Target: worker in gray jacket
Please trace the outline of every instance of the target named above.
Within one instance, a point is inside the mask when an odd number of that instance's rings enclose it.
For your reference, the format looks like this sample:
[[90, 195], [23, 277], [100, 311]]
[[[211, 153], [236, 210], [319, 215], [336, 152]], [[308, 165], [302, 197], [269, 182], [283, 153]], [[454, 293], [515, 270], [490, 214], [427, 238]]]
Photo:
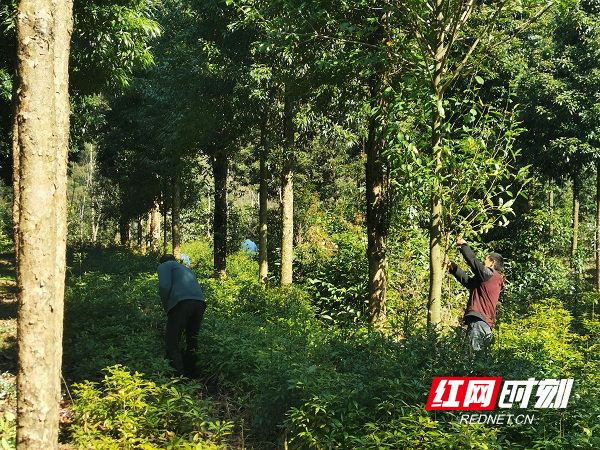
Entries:
[[[174, 256], [170, 254], [166, 254], [161, 257], [158, 269], [159, 293], [164, 309], [167, 314], [167, 323], [165, 337], [165, 341], [167, 357], [175, 371], [176, 376], [183, 376], [193, 377], [197, 375], [196, 370], [198, 339], [198, 334], [206, 307], [205, 297], [194, 273], [191, 269], [177, 262]], [[185, 331], [186, 347], [184, 351], [180, 348], [180, 340]]]

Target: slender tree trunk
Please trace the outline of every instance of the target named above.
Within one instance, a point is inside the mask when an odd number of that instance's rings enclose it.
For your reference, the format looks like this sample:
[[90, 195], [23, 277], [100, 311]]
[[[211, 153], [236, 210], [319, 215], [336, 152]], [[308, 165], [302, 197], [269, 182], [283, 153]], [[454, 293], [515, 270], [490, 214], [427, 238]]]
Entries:
[[266, 140], [266, 132], [267, 118], [266, 113], [261, 126], [261, 133], [260, 154], [259, 158], [260, 162], [260, 176], [259, 199], [259, 283], [265, 284], [268, 277], [268, 250], [267, 245], [268, 227], [267, 223], [268, 219], [268, 193], [267, 177], [268, 179], [267, 162], [268, 152]]
[[444, 119], [444, 113], [443, 106], [444, 94], [442, 87], [445, 60], [448, 50], [445, 46], [445, 34], [443, 24], [444, 19], [441, 5], [438, 1], [438, 11], [436, 15], [439, 22], [436, 27], [438, 35], [436, 41], [437, 46], [435, 50], [434, 59], [433, 90], [435, 94], [435, 104], [433, 112], [431, 135], [432, 143], [431, 142], [434, 168], [434, 181], [431, 195], [430, 216], [430, 244], [429, 248], [430, 254], [430, 281], [428, 307], [428, 325], [437, 326], [441, 321], [441, 300], [443, 280], [444, 275], [442, 254], [443, 226], [442, 184], [441, 180], [442, 170], [442, 136], [441, 132]]
[[227, 199], [229, 160], [225, 155], [219, 154], [212, 158], [213, 173], [215, 188], [214, 215], [214, 252], [213, 256], [214, 260], [214, 264], [215, 276], [219, 278], [226, 278], [226, 272], [227, 240], [228, 218], [228, 197]]
[[386, 270], [386, 222], [387, 208], [384, 195], [384, 174], [382, 156], [384, 141], [382, 134], [382, 114], [384, 105], [381, 96], [380, 78], [376, 76], [371, 79], [370, 93], [373, 104], [373, 111], [369, 119], [368, 139], [366, 145], [366, 182], [367, 224], [368, 244], [367, 255], [369, 267], [368, 292], [369, 298], [369, 314], [371, 323], [384, 323], [386, 315], [387, 281]]
[[294, 203], [294, 180], [295, 158], [294, 149], [295, 133], [293, 121], [293, 116], [291, 100], [286, 92], [284, 108], [284, 134], [286, 145], [283, 156], [282, 173], [282, 203], [281, 207], [282, 221], [281, 268], [281, 277], [280, 281], [281, 285], [290, 285], [293, 281], [293, 244], [294, 234], [293, 227], [294, 223], [293, 219]]
[[143, 255], [144, 253], [145, 255], [147, 248], [147, 239], [145, 239], [146, 228], [147, 228], [142, 218], [139, 218], [138, 221], [137, 233], [138, 247]]
[[160, 226], [160, 208], [157, 202], [152, 209], [149, 214], [149, 220], [147, 221], [149, 229], [147, 235], [149, 242], [149, 246], [152, 251], [157, 251], [159, 244], [161, 235]]
[[576, 265], [576, 261], [578, 246], [579, 219], [580, 199], [580, 184], [579, 179], [576, 174], [573, 178], [573, 203], [572, 207], [573, 219], [573, 225], [572, 248], [571, 247], [572, 266], [575, 267]]
[[[13, 168], [12, 173], [13, 195], [12, 215], [13, 227], [13, 237], [15, 252], [15, 256], [17, 267], [19, 262], [20, 245], [21, 235], [19, 226], [20, 216], [20, 198], [19, 194], [21, 181], [20, 174], [20, 155], [21, 151], [19, 141], [19, 124], [17, 120], [13, 120], [12, 150]], [[14, 106], [14, 117], [16, 118], [18, 114], [18, 78], [14, 84], [13, 100]]]
[[176, 259], [179, 260], [181, 256], [181, 245], [180, 222], [180, 207], [181, 201], [180, 188], [181, 178], [178, 172], [173, 179], [172, 190], [172, 240], [173, 254]]
[[16, 105], [14, 147], [15, 190], [17, 259], [17, 281], [19, 292], [18, 335], [17, 416], [16, 449], [57, 449], [61, 370], [67, 215], [66, 206], [68, 142], [69, 132], [68, 63], [72, 22], [72, 3], [67, 0], [59, 2], [48, 0], [20, 0], [16, 17], [18, 45], [17, 52]]
[[600, 157], [596, 161], [596, 246], [595, 250], [596, 262], [596, 274], [595, 278], [596, 290], [600, 293]]
[[92, 242], [94, 245], [97, 241], [98, 234], [100, 227], [100, 220], [98, 216], [96, 214], [96, 209], [94, 204], [92, 204], [91, 207], [91, 223], [92, 229], [91, 231], [92, 235], [91, 236]]
[[119, 220], [119, 228], [120, 244], [124, 246], [128, 246], [130, 242], [130, 231], [129, 222], [123, 215]]
[[[554, 217], [555, 210], [554, 212], [555, 196], [553, 187], [553, 180], [549, 178], [548, 182], [549, 196], [548, 201], [549, 213], [550, 217]], [[552, 219], [550, 222], [549, 234], [551, 237], [554, 236], [554, 228], [553, 224], [554, 222]]]
[[[434, 186], [431, 198], [430, 223], [430, 276], [429, 297], [428, 324], [432, 326], [438, 325], [441, 321], [441, 299], [443, 279], [444, 274], [443, 270], [442, 249], [443, 226], [442, 217], [443, 210], [441, 197], [439, 193], [441, 189], [439, 178], [434, 181]], [[434, 142], [437, 141], [437, 146], [434, 146], [434, 161], [436, 174], [439, 174], [441, 167], [441, 149], [439, 146], [439, 129], [437, 127], [442, 123], [436, 119], [434, 128], [438, 130], [434, 135], [438, 135], [434, 138]]]
[[163, 239], [162, 240], [163, 252], [166, 253], [168, 248], [168, 216], [167, 207], [164, 201], [163, 200], [162, 216], [163, 224], [163, 228], [162, 226], [163, 231], [162, 235]]
[[144, 232], [145, 234], [145, 242], [144, 246], [146, 250], [146, 252], [149, 248], [152, 252], [152, 240], [151, 229], [152, 211], [150, 211], [147, 215], [145, 222]]

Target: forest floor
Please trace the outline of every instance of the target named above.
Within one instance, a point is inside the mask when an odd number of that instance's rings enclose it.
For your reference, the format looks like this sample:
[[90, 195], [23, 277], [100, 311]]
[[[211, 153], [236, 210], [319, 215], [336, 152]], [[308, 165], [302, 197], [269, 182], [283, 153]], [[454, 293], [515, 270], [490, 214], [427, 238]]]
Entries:
[[18, 304], [17, 295], [17, 290], [14, 271], [14, 256], [7, 254], [0, 254], [0, 418], [7, 412], [11, 412], [16, 415], [16, 385], [17, 363], [17, 309]]

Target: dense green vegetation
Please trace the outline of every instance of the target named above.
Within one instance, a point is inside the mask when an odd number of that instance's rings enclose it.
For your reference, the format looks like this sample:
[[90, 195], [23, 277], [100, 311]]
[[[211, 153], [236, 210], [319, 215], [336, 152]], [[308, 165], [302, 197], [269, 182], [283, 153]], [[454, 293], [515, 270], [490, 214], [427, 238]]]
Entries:
[[[600, 323], [597, 316], [600, 284], [600, 2], [596, 0], [469, 2], [449, 0], [396, 2], [288, 0], [75, 0], [71, 63], [71, 131], [64, 353], [66, 420], [61, 422], [62, 440], [67, 448], [120, 449], [304, 448], [323, 449], [591, 449], [600, 447]], [[575, 379], [567, 409], [526, 410], [535, 417], [531, 424], [464, 424], [460, 412], [432, 412], [424, 409], [434, 376], [496, 376], [508, 380]], [[209, 301], [200, 337], [199, 379], [173, 379], [164, 354], [164, 315], [158, 298], [156, 268], [161, 252], [187, 253]], [[480, 257], [493, 250], [505, 256], [505, 284], [493, 344], [476, 358], [467, 350], [461, 319], [467, 294], [442, 268], [445, 257], [462, 264], [451, 242], [463, 235]], [[0, 252], [12, 251], [11, 144], [12, 115], [0, 113]], [[0, 109], [10, 111], [14, 87], [14, 34], [15, 0], [0, 0]], [[10, 410], [0, 415], [0, 449], [14, 446], [15, 416]], [[249, 233], [260, 239], [260, 257], [241, 254], [238, 245]], [[14, 384], [0, 380], [0, 394], [13, 400]], [[13, 335], [2, 339], [2, 350], [14, 351]]]
[[[566, 292], [559, 277], [545, 281], [556, 289], [555, 296], [507, 293], [495, 341], [484, 358], [472, 359], [466, 351], [463, 328], [449, 328], [432, 335], [426, 327], [412, 326], [410, 334], [403, 335], [395, 329], [377, 330], [362, 321], [335, 320], [321, 314], [309, 282], [304, 286], [262, 288], [255, 280], [256, 262], [242, 253], [234, 255], [229, 279], [221, 281], [209, 278], [208, 246], [192, 242], [183, 248], [192, 259], [210, 304], [201, 331], [200, 367], [202, 374], [199, 380], [171, 380], [162, 347], [163, 316], [157, 296], [156, 255], [143, 256], [126, 250], [92, 249], [75, 253], [69, 272], [65, 325], [65, 374], [74, 384], [74, 414], [71, 425], [63, 431], [65, 441], [88, 448], [282, 448], [285, 442], [289, 448], [523, 448], [595, 448], [599, 444], [598, 422], [600, 374], [597, 356], [600, 324], [592, 312], [598, 294]], [[433, 376], [499, 376], [509, 379], [575, 378], [575, 384], [567, 410], [528, 410], [536, 417], [531, 425], [460, 425], [459, 412], [427, 413], [424, 408]]]

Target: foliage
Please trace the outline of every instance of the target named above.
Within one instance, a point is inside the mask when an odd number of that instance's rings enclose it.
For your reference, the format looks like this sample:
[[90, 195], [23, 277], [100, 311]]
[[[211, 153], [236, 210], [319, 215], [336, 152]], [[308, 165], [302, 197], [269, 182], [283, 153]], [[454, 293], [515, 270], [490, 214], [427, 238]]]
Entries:
[[[518, 219], [511, 223], [506, 230], [497, 230], [492, 234], [503, 237], [492, 244], [505, 256], [506, 264], [505, 271], [507, 283], [505, 289], [506, 297], [511, 301], [523, 303], [526, 308], [530, 303], [543, 297], [560, 295], [581, 289], [587, 290], [586, 282], [580, 283], [571, 272], [571, 267], [565, 264], [564, 255], [569, 254], [572, 236], [571, 219], [568, 214], [570, 207], [567, 199], [552, 209], [545, 205], [528, 211], [519, 211]], [[549, 194], [548, 189], [540, 189], [539, 196], [544, 197]]]
[[72, 42], [71, 63], [73, 67], [75, 89], [86, 94], [94, 94], [107, 89], [119, 90], [128, 85], [134, 69], [147, 66], [154, 61], [150, 49], [150, 42], [160, 34], [159, 24], [152, 18], [155, 5], [153, 0], [122, 0], [118, 1], [86, 2], [75, 1], [74, 6], [74, 14], [75, 22]]
[[296, 274], [298, 282], [306, 285], [313, 299], [313, 303], [321, 317], [338, 323], [347, 322], [351, 323], [361, 318], [366, 318], [367, 306], [365, 302], [367, 295], [367, 279], [368, 269], [365, 257], [366, 247], [362, 227], [356, 226], [337, 215], [322, 214], [319, 210], [320, 203], [314, 198], [307, 210], [311, 213], [301, 221], [305, 229], [300, 233], [299, 243], [296, 247]]
[[[256, 261], [240, 252], [233, 255], [227, 280], [209, 279], [211, 252], [208, 243], [187, 243], [182, 250], [189, 255], [207, 296], [208, 307], [200, 335], [199, 355], [202, 384], [225, 391], [238, 411], [235, 417], [224, 415], [218, 405], [199, 395], [195, 382], [168, 382], [161, 350], [160, 322], [164, 319], [158, 307], [155, 281], [156, 255], [140, 256], [127, 251], [92, 249], [76, 255], [69, 271], [65, 356], [70, 376], [79, 381], [74, 408], [94, 416], [76, 415], [72, 441], [117, 446], [125, 442], [189, 448], [196, 432], [213, 444], [217, 428], [225, 435], [243, 429], [246, 443], [261, 448], [403, 448], [472, 448], [594, 448], [598, 443], [598, 425], [590, 411], [598, 410], [599, 369], [596, 356], [600, 326], [591, 312], [597, 298], [592, 295], [526, 301], [506, 298], [494, 342], [486, 353], [472, 359], [467, 349], [464, 330], [460, 327], [432, 331], [415, 324], [405, 336], [392, 330], [375, 330], [359, 322], [350, 327], [343, 321], [323, 321], [314, 305], [314, 297], [302, 286], [274, 288], [260, 286], [256, 280]], [[423, 410], [433, 376], [500, 376], [506, 379], [574, 378], [576, 382], [567, 410], [536, 411], [533, 425], [497, 427], [460, 424], [456, 414], [430, 412]], [[104, 378], [97, 376], [106, 365], [110, 368]], [[115, 364], [124, 364], [135, 369], [133, 373]], [[88, 364], [72, 362], [87, 358]], [[75, 320], [85, 315], [85, 322]], [[177, 410], [177, 417], [167, 416]]]
[[[67, 273], [65, 329], [65, 376], [77, 382], [72, 444], [90, 448], [217, 448], [240, 432], [257, 448], [598, 448], [597, 412], [600, 408], [598, 295], [588, 291], [589, 262], [595, 247], [593, 207], [584, 207], [585, 239], [574, 270], [565, 262], [571, 237], [570, 184], [552, 185], [576, 174], [587, 185], [583, 203], [591, 204], [591, 184], [585, 182], [598, 146], [598, 1], [581, 0], [554, 9], [537, 24], [487, 50], [488, 61], [468, 52], [470, 46], [520, 25], [537, 13], [530, 2], [477, 3], [483, 10], [456, 36], [443, 82], [478, 65], [479, 72], [466, 71], [437, 99], [426, 93], [431, 67], [418, 54], [404, 11], [432, 14], [423, 2], [387, 3], [382, 10], [368, 2], [262, 1], [248, 0], [76, 2], [76, 29], [73, 41], [73, 94], [130, 88], [107, 105], [102, 97], [77, 98], [72, 122], [79, 159], [72, 164], [70, 243], [77, 242]], [[257, 225], [252, 208], [231, 207], [229, 279], [212, 280], [212, 248], [209, 242], [189, 242], [182, 245], [207, 294], [208, 307], [201, 333], [202, 388], [193, 381], [168, 381], [169, 368], [163, 357], [162, 331], [165, 319], [156, 295], [156, 255], [138, 255], [123, 249], [87, 248], [91, 210], [83, 211], [91, 195], [113, 209], [94, 210], [117, 218], [138, 219], [160, 198], [169, 209], [168, 182], [176, 173], [184, 177], [183, 216], [190, 238], [210, 238], [213, 208], [198, 192], [213, 193], [209, 178], [210, 158], [229, 158], [239, 186], [256, 186], [251, 150], [258, 140], [258, 119], [265, 115], [271, 197], [275, 198], [282, 137], [279, 127], [284, 86], [296, 114], [296, 285], [285, 289], [257, 285], [257, 260], [237, 251], [240, 236]], [[429, 272], [429, 202], [433, 192], [443, 200], [443, 233], [487, 234], [475, 250], [491, 246], [506, 256], [506, 284], [494, 344], [476, 359], [466, 351], [463, 329], [456, 326], [466, 295], [447, 279], [442, 328], [423, 328]], [[455, 414], [432, 414], [423, 408], [433, 376], [574, 377], [577, 383], [566, 411], [537, 411], [533, 426], [496, 427], [459, 424]], [[388, 213], [388, 322], [379, 330], [363, 322], [367, 275], [364, 228], [364, 134], [373, 95], [386, 99], [386, 164], [393, 189], [385, 194], [393, 207]], [[112, 182], [82, 189], [89, 181], [85, 144], [102, 131], [102, 171]], [[6, 110], [10, 100], [10, 44], [0, 49], [0, 101]], [[2, 194], [0, 245], [10, 245], [10, 195]], [[269, 225], [270, 264], [275, 271], [279, 226], [274, 207]], [[531, 165], [540, 179], [531, 182], [530, 205], [517, 197]], [[1, 115], [1, 154], [8, 159], [10, 121]], [[432, 114], [442, 115], [441, 142], [432, 149]], [[2, 4], [2, 37], [12, 34], [8, 2]], [[205, 388], [228, 397], [225, 407], [199, 394]], [[561, 197], [560, 207], [545, 207], [550, 189]], [[13, 424], [0, 421], [0, 433], [11, 440]], [[157, 21], [161, 22], [163, 37], [150, 53], [149, 43], [159, 32]], [[102, 243], [112, 241], [115, 229], [110, 222]], [[442, 172], [431, 157], [438, 148], [443, 162]], [[370, 86], [374, 72], [385, 78], [380, 86]], [[498, 5], [507, 5], [506, 14], [487, 14]], [[475, 3], [443, 2], [448, 7], [469, 7]], [[135, 80], [130, 80], [133, 68], [142, 66]], [[3, 177], [11, 173], [3, 162]]]
[[[516, 58], [514, 50], [505, 56], [512, 60], [519, 60], [525, 66], [517, 71], [518, 90], [523, 108], [519, 117], [527, 130], [522, 137], [524, 159], [547, 177], [561, 180], [578, 178], [598, 156], [598, 116], [595, 112], [598, 108], [597, 89], [599, 72], [598, 53], [600, 38], [600, 26], [595, 2], [575, 1], [563, 3], [559, 2], [549, 15], [526, 32], [514, 45], [527, 50]], [[507, 65], [513, 64], [510, 60]]]
[[14, 413], [9, 411], [4, 411], [0, 419], [0, 450], [10, 450], [15, 448], [16, 430], [16, 417]]
[[[514, 144], [522, 130], [514, 115], [505, 105], [484, 104], [480, 96], [480, 89], [474, 81], [474, 86], [466, 88], [460, 92], [460, 96], [444, 99], [443, 108], [448, 111], [443, 128], [444, 138], [441, 144], [444, 163], [440, 196], [444, 205], [444, 234], [460, 233], [466, 236], [484, 234], [497, 225], [506, 225], [513, 212], [513, 204], [526, 183], [528, 172], [527, 168], [514, 167], [521, 151]], [[391, 160], [394, 174], [393, 182], [398, 195], [408, 197], [410, 206], [415, 209], [419, 217], [427, 217], [426, 211], [429, 207], [428, 200], [440, 174], [436, 173], [432, 158], [426, 150], [430, 136], [419, 129], [408, 132], [399, 131], [399, 145], [390, 148], [387, 152]]]
[[132, 373], [118, 364], [106, 369], [107, 374], [100, 383], [86, 381], [74, 385], [74, 393], [77, 398], [74, 409], [73, 425], [69, 428], [76, 448], [115, 449], [131, 448], [148, 449], [212, 449], [225, 448], [222, 441], [230, 432], [232, 424], [219, 422], [211, 419], [213, 413], [210, 400], [198, 398], [198, 386], [178, 385], [175, 380], [162, 385], [148, 381], [138, 372]]

